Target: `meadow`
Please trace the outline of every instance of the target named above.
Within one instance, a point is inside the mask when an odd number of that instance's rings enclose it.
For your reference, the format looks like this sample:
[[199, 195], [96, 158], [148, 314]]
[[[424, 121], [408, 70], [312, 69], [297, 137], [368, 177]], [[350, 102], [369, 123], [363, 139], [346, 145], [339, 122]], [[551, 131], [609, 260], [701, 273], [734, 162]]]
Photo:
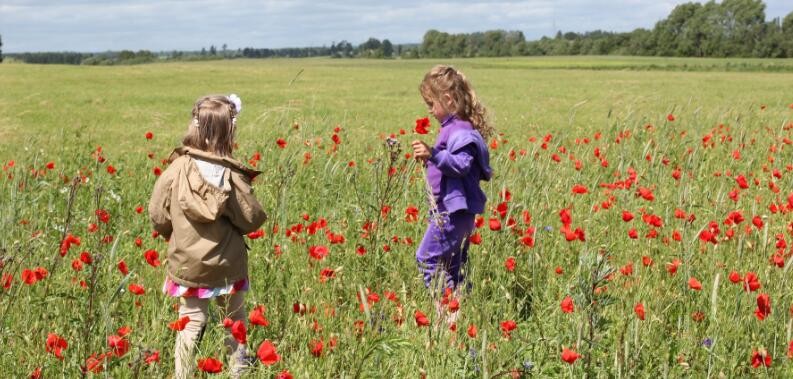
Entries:
[[[253, 184], [269, 218], [260, 232], [248, 236], [251, 276], [248, 310], [261, 306], [268, 325], [247, 324], [247, 341], [253, 354], [266, 339], [275, 346], [279, 358], [257, 363], [247, 377], [344, 378], [373, 377], [484, 378], [507, 377], [791, 377], [793, 371], [793, 291], [788, 283], [793, 247], [793, 63], [789, 60], [723, 60], [579, 57], [393, 61], [310, 59], [243, 60], [108, 67], [0, 64], [0, 272], [0, 370], [4, 377], [167, 377], [172, 373], [177, 301], [162, 294], [166, 242], [153, 233], [145, 210], [156, 175], [187, 128], [192, 104], [200, 95], [238, 93], [243, 101], [235, 156], [263, 171]], [[468, 274], [471, 291], [444, 299], [459, 316], [453, 326], [438, 315], [418, 273], [414, 254], [428, 221], [423, 169], [407, 154], [412, 139], [432, 140], [439, 127], [434, 119], [427, 136], [414, 132], [415, 120], [428, 115], [417, 89], [423, 74], [436, 63], [451, 63], [468, 75], [500, 134], [490, 142], [494, 179], [482, 183], [490, 201], [471, 246]], [[214, 313], [195, 357], [223, 360], [224, 316]], [[327, 248], [328, 255], [318, 260], [309, 252]], [[390, 135], [400, 142], [396, 147], [384, 144]]]

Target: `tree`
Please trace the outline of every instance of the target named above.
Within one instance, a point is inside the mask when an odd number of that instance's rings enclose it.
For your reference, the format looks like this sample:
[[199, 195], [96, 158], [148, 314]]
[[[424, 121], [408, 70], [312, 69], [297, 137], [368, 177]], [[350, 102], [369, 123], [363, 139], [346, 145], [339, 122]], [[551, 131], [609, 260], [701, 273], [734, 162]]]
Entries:
[[387, 39], [382, 40], [382, 55], [386, 58], [390, 58], [393, 56], [394, 50], [392, 43]]
[[358, 46], [358, 53], [361, 57], [370, 58], [377, 58], [382, 56], [382, 43], [378, 39], [371, 37], [367, 41], [363, 43]]
[[0, 34], [0, 63], [4, 62], [3, 61], [2, 48], [2, 37]]
[[217, 50], [215, 46], [213, 45], [211, 45], [209, 52], [209, 54], [213, 56], [217, 55]]

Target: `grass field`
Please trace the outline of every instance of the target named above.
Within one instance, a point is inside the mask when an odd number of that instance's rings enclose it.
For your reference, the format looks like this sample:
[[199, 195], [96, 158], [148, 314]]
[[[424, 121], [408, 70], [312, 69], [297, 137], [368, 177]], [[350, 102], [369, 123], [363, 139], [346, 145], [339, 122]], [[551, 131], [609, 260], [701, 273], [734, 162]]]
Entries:
[[[153, 236], [145, 209], [158, 169], [186, 130], [193, 101], [202, 94], [235, 92], [243, 99], [236, 156], [262, 170], [255, 189], [270, 217], [260, 238], [249, 240], [252, 287], [247, 299], [249, 309], [262, 304], [270, 326], [247, 325], [251, 351], [267, 338], [275, 345], [281, 360], [271, 366], [258, 364], [249, 377], [272, 377], [287, 370], [295, 377], [429, 377], [671, 377], [789, 377], [793, 372], [793, 292], [788, 282], [793, 231], [793, 77], [791, 60], [722, 60], [576, 57], [558, 58], [452, 60], [472, 81], [500, 134], [490, 143], [494, 180], [483, 184], [490, 199], [468, 269], [472, 290], [461, 297], [455, 332], [441, 325], [416, 270], [414, 254], [427, 222], [422, 169], [403, 156], [413, 138], [431, 140], [439, 127], [435, 121], [428, 136], [413, 133], [414, 120], [427, 114], [416, 87], [425, 72], [440, 60], [241, 60], [111, 67], [0, 65], [0, 259], [4, 288], [0, 291], [0, 370], [8, 377], [25, 377], [39, 367], [45, 377], [77, 377], [85, 369], [110, 377], [164, 377], [172, 372], [174, 301], [161, 293], [164, 268], [149, 265], [143, 255], [153, 249], [164, 262], [166, 242]], [[224, 359], [222, 316], [214, 315], [197, 356]], [[109, 337], [130, 326], [128, 351], [108, 357]], [[560, 213], [568, 213], [585, 238], [566, 238]], [[403, 149], [392, 162], [382, 141], [394, 133]], [[60, 360], [47, 345], [49, 332], [68, 342]], [[310, 246], [328, 246], [331, 254], [319, 262], [308, 257]], [[68, 232], [80, 239], [61, 259], [60, 247]], [[582, 357], [570, 365], [561, 358], [566, 348]], [[416, 325], [417, 310], [431, 318], [431, 327]], [[407, 207], [420, 208], [418, 222], [406, 219]], [[93, 263], [79, 265], [81, 252], [88, 252]], [[141, 285], [146, 293], [134, 296], [129, 285]], [[328, 233], [345, 236], [342, 243], [331, 243]], [[45, 277], [34, 280], [36, 267], [47, 269]], [[117, 268], [121, 260], [130, 268], [126, 275]], [[320, 275], [322, 269], [334, 270], [331, 279]]]

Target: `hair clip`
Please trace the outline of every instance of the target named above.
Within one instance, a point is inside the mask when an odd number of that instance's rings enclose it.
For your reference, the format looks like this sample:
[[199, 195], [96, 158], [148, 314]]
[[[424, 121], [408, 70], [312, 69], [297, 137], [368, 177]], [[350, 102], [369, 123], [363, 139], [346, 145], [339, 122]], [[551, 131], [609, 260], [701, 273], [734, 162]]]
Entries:
[[239, 96], [235, 94], [229, 94], [231, 95], [227, 96], [228, 101], [234, 104], [236, 112], [238, 115], [242, 110], [242, 102]]

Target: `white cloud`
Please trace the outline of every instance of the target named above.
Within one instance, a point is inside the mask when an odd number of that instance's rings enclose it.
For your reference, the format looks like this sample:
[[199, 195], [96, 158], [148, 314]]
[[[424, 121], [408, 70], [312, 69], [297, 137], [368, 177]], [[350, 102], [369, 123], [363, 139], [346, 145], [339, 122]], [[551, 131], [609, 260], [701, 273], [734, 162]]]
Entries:
[[[326, 45], [344, 39], [357, 44], [370, 37], [387, 38], [396, 43], [420, 42], [425, 30], [434, 29], [454, 33], [482, 31], [493, 29], [522, 30], [529, 40], [553, 34], [558, 30], [582, 32], [592, 30], [629, 31], [639, 27], [650, 28], [683, 1], [659, 0], [629, 0], [607, 1], [577, 0], [501, 0], [377, 1], [357, 0], [314, 2], [306, 0], [0, 0], [0, 31], [6, 52], [31, 51], [73, 51], [197, 49], [227, 43], [230, 48], [306, 46]], [[788, 0], [767, 0], [767, 18], [781, 17], [793, 9]]]

